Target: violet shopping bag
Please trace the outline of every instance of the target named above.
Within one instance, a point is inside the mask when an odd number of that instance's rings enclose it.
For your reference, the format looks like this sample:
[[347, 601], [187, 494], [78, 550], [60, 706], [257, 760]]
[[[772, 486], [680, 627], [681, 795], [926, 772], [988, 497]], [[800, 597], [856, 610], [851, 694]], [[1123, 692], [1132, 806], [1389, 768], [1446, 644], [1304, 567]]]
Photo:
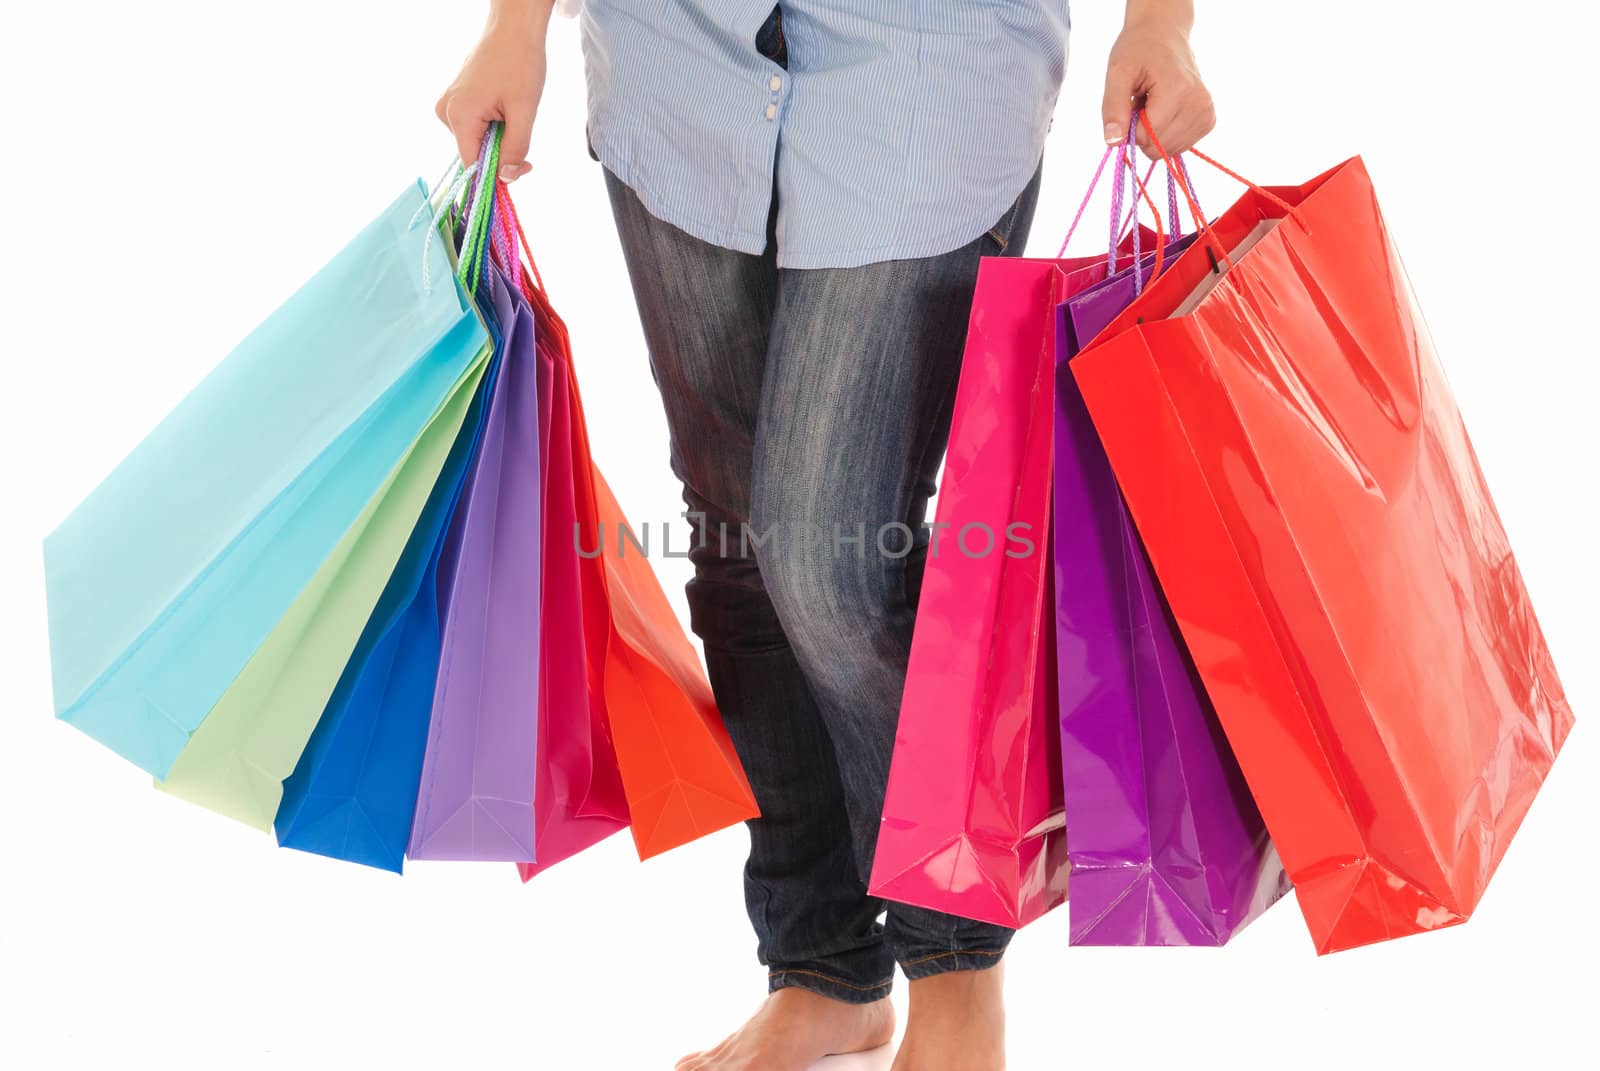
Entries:
[[1364, 166], [1354, 158], [1297, 187], [1252, 188], [1166, 273], [1072, 362], [1072, 368], [1166, 595], [1289, 874], [1318, 953], [1460, 923], [1473, 911], [1573, 724], [1572, 711]]
[[[1165, 602], [1068, 365], [1069, 359], [1134, 299], [1156, 265], [1152, 254], [1061, 304], [1057, 323], [1054, 518], [1055, 606], [1063, 780], [1073, 892], [1069, 906], [1071, 943], [1111, 945], [1221, 945], [1287, 890], [1287, 878]], [[1163, 251], [1169, 259], [1192, 244], [1192, 234], [1167, 243]], [[1169, 175], [1170, 233], [1177, 230], [1175, 195]]]
[[496, 186], [495, 254], [509, 270], [513, 289], [536, 316], [537, 379], [542, 538], [541, 623], [537, 755], [534, 816], [537, 863], [518, 863], [523, 881], [630, 825], [630, 815], [600, 696], [591, 694], [586, 631], [599, 623], [586, 620], [580, 560], [574, 542], [577, 520], [574, 443], [573, 394], [569, 389], [564, 326], [554, 314], [521, 229], [507, 187]]
[[540, 633], [541, 540], [538, 367], [532, 311], [497, 267], [490, 267], [484, 286], [502, 337], [502, 362], [490, 399], [482, 441], [449, 535], [452, 554], [449, 571], [441, 573], [444, 618], [431, 718], [409, 845], [411, 858], [533, 861]]
[[321, 567], [487, 342], [471, 302], [446, 270], [427, 276], [428, 254], [436, 268], [446, 260], [425, 187], [409, 188], [219, 364], [46, 540], [44, 552], [56, 713], [158, 778], [166, 774], [203, 719]]

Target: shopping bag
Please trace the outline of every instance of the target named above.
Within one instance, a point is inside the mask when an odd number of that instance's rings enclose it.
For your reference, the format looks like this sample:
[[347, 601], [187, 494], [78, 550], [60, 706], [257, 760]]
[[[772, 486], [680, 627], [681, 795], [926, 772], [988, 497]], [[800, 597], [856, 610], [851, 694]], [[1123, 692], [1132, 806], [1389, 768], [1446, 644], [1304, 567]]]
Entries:
[[465, 293], [442, 270], [434, 286], [423, 278], [426, 250], [441, 264], [445, 259], [423, 187], [411, 187], [222, 362], [45, 541], [45, 559], [56, 714], [158, 777], [164, 776], [201, 722], [342, 539], [487, 341]]
[[[504, 340], [492, 303], [479, 303], [494, 350], [451, 451], [395, 569], [293, 773], [285, 782], [275, 826], [279, 844], [400, 873], [410, 837], [434, 695], [441, 641], [440, 570], [447, 556], [453, 564], [457, 549], [446, 545], [467, 477], [480, 448], [488, 403], [503, 364]], [[464, 255], [473, 257], [471, 221], [461, 222]]]
[[271, 830], [282, 799], [282, 782], [293, 772], [400, 557], [454, 445], [488, 364], [488, 352], [481, 352], [380, 490], [192, 735], [158, 788], [263, 830]]
[[1104, 274], [1103, 258], [1057, 260], [992, 257], [980, 262], [936, 514], [937, 543], [929, 544], [886, 798], [869, 888], [873, 895], [1015, 928], [1039, 916], [1065, 899], [1068, 870], [1060, 791], [1059, 738], [1053, 728], [1054, 670], [1046, 593], [1050, 586], [1049, 523], [1054, 306]]
[[403, 553], [293, 773], [283, 782], [283, 795], [274, 826], [279, 845], [401, 873], [409, 839], [434, 692], [439, 651], [438, 565], [448, 524], [455, 511], [482, 432], [487, 388], [499, 368], [493, 364], [475, 393], [465, 421]]
[[1360, 159], [1351, 159], [1298, 188], [1252, 188], [1070, 364], [1157, 576], [1289, 876], [1319, 953], [1459, 923], [1471, 913], [1572, 725], [1572, 716], [1503, 530]]
[[[985, 258], [980, 263], [936, 515], [938, 541], [929, 545], [895, 746], [869, 889], [876, 896], [1008, 926], [1023, 926], [1065, 900], [1069, 866], [1063, 819], [1050, 542], [1053, 376], [1059, 303], [1103, 281], [1108, 271], [1107, 257], [1062, 258], [1110, 155], [1108, 149], [1055, 259]], [[1122, 241], [1122, 185], [1112, 203], [1110, 246], [1136, 260], [1152, 235], [1135, 227]]]
[[541, 539], [538, 368], [532, 311], [496, 268], [489, 269], [485, 286], [501, 336], [502, 362], [489, 404], [483, 440], [453, 524], [454, 568], [440, 579], [446, 586], [446, 604], [432, 712], [409, 849], [412, 858], [532, 861], [535, 857], [534, 801], [541, 631]]
[[598, 697], [589, 696], [584, 637], [584, 613], [579, 558], [571, 549], [576, 524], [569, 397], [564, 367], [548, 332], [538, 335], [543, 517], [545, 522], [542, 612], [545, 625], [540, 649], [539, 754], [535, 800], [535, 841], [538, 863], [518, 865], [524, 881], [629, 825], [627, 805]]
[[[758, 815], [753, 794], [716, 708], [700, 662], [643, 554], [622, 549], [633, 538], [623, 513], [592, 459], [567, 331], [542, 288], [525, 279], [524, 292], [534, 307], [541, 337], [550, 339], [567, 395], [575, 525], [562, 542], [579, 554], [579, 586], [593, 725], [593, 754], [613, 758], [638, 855], [643, 859]], [[619, 810], [603, 796], [586, 809], [606, 821]], [[508, 210], [510, 227], [521, 236], [513, 210]], [[605, 766], [597, 759], [592, 769], [603, 776]]]
[[[1148, 945], [1221, 944], [1287, 891], [1288, 882], [1158, 586], [1068, 365], [1080, 339], [1090, 339], [1137, 295], [1134, 274], [1127, 269], [1061, 305], [1057, 349], [1054, 561], [1064, 792], [1072, 883], [1070, 939], [1073, 944]], [[1173, 256], [1193, 241], [1191, 235], [1166, 247]]]

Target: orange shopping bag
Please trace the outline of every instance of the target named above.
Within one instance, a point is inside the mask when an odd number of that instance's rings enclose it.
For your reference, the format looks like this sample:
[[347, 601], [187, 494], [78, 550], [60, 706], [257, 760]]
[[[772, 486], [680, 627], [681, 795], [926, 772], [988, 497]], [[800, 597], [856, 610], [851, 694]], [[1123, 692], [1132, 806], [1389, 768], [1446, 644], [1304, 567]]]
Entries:
[[[594, 789], [604, 789], [606, 774], [618, 775], [637, 850], [643, 859], [759, 814], [754, 797], [720, 716], [696, 654], [643, 553], [620, 553], [625, 516], [591, 457], [568, 334], [544, 292], [524, 277], [523, 288], [535, 309], [541, 340], [556, 354], [568, 402], [575, 530], [550, 535], [562, 545], [601, 553], [579, 558], [583, 640], [593, 722], [592, 754], [597, 771]], [[593, 836], [602, 834], [608, 811], [602, 791], [594, 806]], [[549, 864], [538, 840], [539, 863], [522, 869], [526, 878]], [[506, 214], [520, 235], [520, 227], [505, 197]]]

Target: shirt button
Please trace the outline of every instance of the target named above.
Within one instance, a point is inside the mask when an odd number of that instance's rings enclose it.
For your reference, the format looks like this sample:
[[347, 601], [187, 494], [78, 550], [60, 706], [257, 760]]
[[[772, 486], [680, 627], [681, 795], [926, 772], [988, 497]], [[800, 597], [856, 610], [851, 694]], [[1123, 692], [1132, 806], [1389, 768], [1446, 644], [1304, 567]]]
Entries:
[[782, 85], [782, 80], [780, 76], [774, 75], [769, 79], [769, 88], [775, 92], [781, 89]]
[[775, 119], [778, 110], [776, 104], [769, 104], [766, 106], [765, 113], [766, 117], [769, 121]]

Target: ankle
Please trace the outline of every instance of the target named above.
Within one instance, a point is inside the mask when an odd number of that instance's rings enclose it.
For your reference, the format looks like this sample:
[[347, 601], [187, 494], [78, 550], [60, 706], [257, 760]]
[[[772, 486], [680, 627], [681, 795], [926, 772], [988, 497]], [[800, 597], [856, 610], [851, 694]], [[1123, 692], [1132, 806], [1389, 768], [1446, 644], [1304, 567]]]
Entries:
[[943, 1011], [947, 1004], [984, 1010], [991, 1005], [994, 1009], [1003, 1010], [1003, 965], [997, 963], [990, 967], [947, 971], [912, 980], [908, 986], [911, 1014], [915, 1014], [919, 1006], [937, 1006]]

